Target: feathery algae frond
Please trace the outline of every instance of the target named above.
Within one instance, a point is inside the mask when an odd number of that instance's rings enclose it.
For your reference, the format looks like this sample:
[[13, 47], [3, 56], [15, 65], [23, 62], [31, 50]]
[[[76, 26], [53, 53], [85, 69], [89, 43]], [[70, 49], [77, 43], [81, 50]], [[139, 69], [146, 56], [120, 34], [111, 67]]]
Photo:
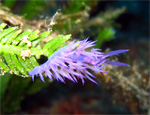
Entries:
[[46, 31], [42, 33], [41, 34], [39, 30], [32, 31], [34, 30], [28, 30], [24, 32], [20, 29], [17, 27], [12, 27], [5, 29], [4, 28], [8, 25], [3, 23], [1, 24], [0, 25], [0, 69], [5, 71], [6, 72], [15, 73], [13, 74], [19, 75], [28, 76], [28, 72], [34, 68], [35, 67], [39, 65], [37, 59], [40, 58], [41, 55], [44, 55], [48, 57], [52, 54], [53, 54], [54, 50], [70, 38], [71, 35], [67, 35], [65, 36], [61, 35], [56, 38], [51, 40], [44, 45], [42, 49], [41, 46], [39, 44], [43, 38], [48, 37], [46, 36], [50, 35], [50, 31]]

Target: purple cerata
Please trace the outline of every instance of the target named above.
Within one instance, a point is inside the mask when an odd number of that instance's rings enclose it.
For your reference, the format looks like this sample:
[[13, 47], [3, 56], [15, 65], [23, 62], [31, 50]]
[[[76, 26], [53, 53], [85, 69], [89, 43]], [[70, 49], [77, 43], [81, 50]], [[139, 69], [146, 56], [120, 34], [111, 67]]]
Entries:
[[129, 66], [128, 64], [120, 62], [113, 62], [108, 59], [109, 56], [115, 55], [129, 51], [125, 49], [113, 51], [106, 53], [101, 52], [101, 49], [97, 49], [93, 48], [89, 51], [84, 50], [86, 49], [96, 45], [94, 43], [97, 41], [88, 41], [88, 37], [87, 39], [81, 41], [77, 41], [77, 43], [75, 40], [71, 42], [68, 46], [65, 46], [59, 49], [49, 57], [49, 59], [43, 64], [34, 68], [34, 69], [29, 72], [29, 75], [33, 76], [32, 77], [33, 82], [34, 80], [34, 76], [38, 76], [39, 75], [42, 81], [45, 82], [44, 79], [43, 74], [46, 78], [48, 76], [50, 80], [54, 80], [55, 79], [58, 81], [64, 82], [65, 84], [65, 80], [66, 78], [74, 82], [78, 82], [79, 79], [81, 79], [83, 85], [85, 83], [85, 79], [88, 79], [93, 82], [97, 84], [98, 83], [94, 80], [95, 76], [90, 72], [94, 71], [92, 72], [108, 73], [105, 71], [101, 69], [108, 64], [112, 65], [123, 66]]

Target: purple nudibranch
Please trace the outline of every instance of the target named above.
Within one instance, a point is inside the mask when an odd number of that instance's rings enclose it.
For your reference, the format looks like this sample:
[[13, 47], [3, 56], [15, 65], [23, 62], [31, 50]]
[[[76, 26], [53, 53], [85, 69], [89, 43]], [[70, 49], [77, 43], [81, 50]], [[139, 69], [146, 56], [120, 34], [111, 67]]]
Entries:
[[81, 79], [83, 85], [85, 82], [85, 78], [86, 78], [93, 82], [97, 84], [98, 83], [94, 80], [95, 76], [90, 72], [88, 71], [91, 70], [95, 72], [106, 73], [108, 73], [105, 71], [101, 69], [108, 64], [112, 65], [123, 66], [129, 66], [128, 64], [120, 62], [114, 62], [110, 61], [107, 57], [114, 55], [115, 55], [129, 51], [127, 50], [119, 50], [113, 51], [106, 53], [101, 52], [101, 49], [97, 49], [93, 48], [90, 52], [84, 50], [86, 49], [96, 45], [94, 43], [97, 41], [88, 41], [88, 37], [87, 39], [81, 41], [77, 41], [77, 43], [75, 40], [71, 42], [68, 46], [65, 46], [59, 49], [49, 57], [49, 59], [43, 64], [34, 68], [34, 69], [29, 72], [29, 76], [30, 74], [32, 77], [33, 82], [35, 74], [37, 76], [39, 75], [42, 81], [45, 82], [42, 73], [44, 73], [46, 78], [46, 76], [48, 76], [50, 80], [56, 79], [58, 81], [64, 82], [65, 84], [65, 78], [66, 78], [74, 82], [78, 82], [78, 79]]

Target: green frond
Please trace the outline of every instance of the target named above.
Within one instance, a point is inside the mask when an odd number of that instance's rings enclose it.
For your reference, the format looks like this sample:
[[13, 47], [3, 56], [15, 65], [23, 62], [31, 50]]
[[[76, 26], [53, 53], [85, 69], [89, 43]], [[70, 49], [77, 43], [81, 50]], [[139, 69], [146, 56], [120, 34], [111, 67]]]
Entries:
[[34, 68], [35, 67], [39, 65], [37, 59], [39, 59], [41, 55], [44, 55], [48, 57], [54, 53], [56, 49], [69, 39], [70, 39], [71, 35], [60, 35], [56, 38], [53, 39], [48, 42], [43, 46], [42, 47], [39, 43], [43, 41], [40, 41], [44, 38], [48, 37], [50, 35], [50, 31], [46, 31], [42, 33], [41, 34], [39, 30], [32, 31], [34, 30], [28, 30], [24, 32], [20, 29], [17, 28], [19, 27], [12, 27], [5, 29], [4, 29], [7, 25], [3, 23], [0, 26], [0, 69], [6, 72], [15, 73], [13, 74], [19, 75], [28, 76], [28, 72]]

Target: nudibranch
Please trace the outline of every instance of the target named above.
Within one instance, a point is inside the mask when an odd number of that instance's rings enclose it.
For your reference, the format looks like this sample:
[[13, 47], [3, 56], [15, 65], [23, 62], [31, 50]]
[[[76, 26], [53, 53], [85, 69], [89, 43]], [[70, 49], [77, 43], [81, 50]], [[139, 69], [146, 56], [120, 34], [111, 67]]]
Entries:
[[112, 65], [123, 66], [129, 66], [128, 64], [120, 62], [113, 62], [108, 59], [108, 57], [129, 51], [125, 49], [113, 51], [106, 53], [101, 52], [101, 49], [98, 49], [94, 48], [89, 51], [84, 50], [91, 47], [92, 47], [96, 41], [88, 41], [88, 38], [81, 41], [73, 41], [66, 46], [63, 47], [59, 49], [49, 57], [49, 59], [43, 64], [34, 68], [34, 69], [29, 72], [29, 74], [30, 76], [31, 74], [33, 82], [35, 76], [40, 76], [41, 80], [45, 83], [43, 75], [46, 77], [49, 77], [50, 80], [54, 80], [55, 79], [58, 81], [64, 82], [65, 84], [65, 80], [66, 78], [74, 82], [78, 82], [79, 79], [81, 79], [83, 85], [85, 83], [85, 79], [88, 79], [93, 82], [97, 84], [98, 83], [94, 80], [95, 76], [91, 73], [91, 71], [103, 73], [108, 73], [105, 71], [101, 69], [108, 64]]

